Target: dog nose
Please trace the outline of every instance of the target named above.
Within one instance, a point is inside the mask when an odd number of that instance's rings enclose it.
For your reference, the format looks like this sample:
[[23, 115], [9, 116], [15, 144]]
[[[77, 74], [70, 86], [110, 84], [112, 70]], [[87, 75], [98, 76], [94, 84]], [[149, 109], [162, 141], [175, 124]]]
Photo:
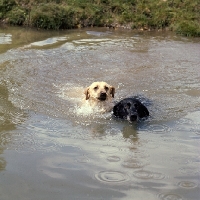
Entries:
[[100, 97], [106, 97], [106, 93], [105, 92], [101, 92], [100, 95]]
[[130, 121], [136, 121], [137, 119], [137, 115], [132, 115], [129, 117]]

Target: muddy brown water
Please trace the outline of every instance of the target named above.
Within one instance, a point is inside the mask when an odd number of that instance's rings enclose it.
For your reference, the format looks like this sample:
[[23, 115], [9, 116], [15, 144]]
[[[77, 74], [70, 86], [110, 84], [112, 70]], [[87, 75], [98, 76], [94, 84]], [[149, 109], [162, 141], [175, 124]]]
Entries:
[[[29, 30], [15, 27], [9, 28], [1, 27], [0, 32], [0, 194], [2, 200], [11, 200], [15, 199], [82, 200], [118, 199], [127, 200], [199, 200], [200, 194], [200, 38], [184, 38], [168, 33], [159, 33], [152, 32], [138, 33], [130, 31], [110, 30], [102, 28], [62, 31], [58, 32]], [[131, 124], [127, 122], [114, 119], [110, 113], [104, 114], [99, 114], [79, 105], [82, 98], [84, 88], [98, 80], [107, 82], [116, 88], [115, 100], [134, 95], [139, 95], [150, 111], [150, 118], [145, 121]]]

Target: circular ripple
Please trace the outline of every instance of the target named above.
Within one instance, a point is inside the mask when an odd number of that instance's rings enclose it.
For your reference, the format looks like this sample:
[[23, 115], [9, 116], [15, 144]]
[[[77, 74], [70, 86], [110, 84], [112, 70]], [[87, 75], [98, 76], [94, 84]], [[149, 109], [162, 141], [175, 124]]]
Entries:
[[163, 200], [182, 200], [184, 199], [180, 196], [176, 194], [159, 194], [158, 197]]
[[110, 156], [106, 159], [110, 162], [119, 162], [120, 160], [121, 159], [117, 156]]
[[125, 174], [121, 172], [117, 171], [102, 171], [100, 172], [96, 174], [95, 173], [95, 178], [100, 181], [102, 182], [113, 183], [121, 183], [129, 180], [129, 177]]
[[108, 146], [104, 146], [100, 148], [100, 152], [102, 153], [111, 154], [116, 152], [120, 150], [116, 147]]
[[146, 126], [141, 129], [143, 131], [145, 131], [153, 133], [163, 133], [172, 131], [170, 127], [164, 124], [151, 124], [147, 126]]
[[143, 179], [149, 179], [153, 178], [153, 173], [149, 171], [141, 170], [137, 171], [133, 174], [133, 175], [138, 178]]
[[145, 163], [143, 163], [139, 161], [136, 159], [132, 159], [130, 160], [124, 161], [122, 165], [127, 168], [141, 168], [145, 166]]
[[165, 175], [161, 173], [155, 172], [153, 174], [153, 179], [158, 180], [164, 179], [165, 177]]
[[161, 173], [157, 172], [146, 171], [144, 170], [138, 170], [140, 171], [136, 171], [133, 175], [137, 178], [144, 179], [149, 179], [160, 180], [165, 178], [165, 175]]
[[188, 189], [197, 187], [199, 185], [197, 183], [189, 181], [182, 181], [178, 183], [178, 187], [179, 186], [183, 188], [188, 188]]
[[171, 132], [169, 131], [171, 131], [170, 127], [169, 127], [165, 125], [159, 124], [153, 124], [155, 125], [150, 125], [148, 129], [148, 131], [155, 133]]

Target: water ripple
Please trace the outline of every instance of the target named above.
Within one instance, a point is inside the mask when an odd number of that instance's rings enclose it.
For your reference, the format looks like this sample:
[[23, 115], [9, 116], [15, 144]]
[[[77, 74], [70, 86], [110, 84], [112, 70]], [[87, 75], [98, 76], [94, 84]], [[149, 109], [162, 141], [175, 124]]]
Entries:
[[126, 168], [141, 168], [145, 166], [146, 164], [147, 166], [147, 163], [140, 161], [137, 159], [129, 159], [131, 160], [127, 160], [122, 163], [122, 166]]
[[110, 162], [119, 162], [121, 160], [120, 157], [116, 156], [111, 156], [107, 157], [107, 160]]
[[170, 194], [160, 194], [158, 195], [159, 199], [164, 200], [184, 200], [182, 197], [176, 194], [172, 194], [168, 193]]
[[102, 182], [111, 183], [122, 183], [128, 181], [129, 179], [128, 175], [122, 172], [118, 171], [102, 171], [98, 172], [96, 175], [95, 173], [95, 178], [100, 181]]
[[197, 187], [199, 185], [197, 183], [189, 181], [182, 181], [178, 183], [178, 187], [179, 186], [183, 188], [189, 189]]
[[144, 170], [137, 170], [139, 171], [135, 171], [133, 175], [134, 176], [137, 178], [142, 179], [149, 179], [160, 180], [165, 178], [165, 175], [161, 173], [157, 172], [155, 172]]
[[170, 130], [172, 129], [168, 126], [163, 124], [153, 124], [155, 125], [150, 125], [149, 128], [148, 128], [150, 132], [157, 133], [164, 133], [172, 131]]
[[153, 133], [159, 134], [169, 132], [173, 131], [172, 130], [170, 126], [163, 124], [149, 124], [151, 125], [146, 125], [142, 127], [140, 127], [139, 131], [143, 132], [142, 131]]
[[101, 153], [110, 154], [114, 153], [120, 150], [116, 147], [108, 146], [104, 146], [99, 149]]
[[12, 42], [12, 35], [10, 34], [0, 33], [0, 44], [11, 44]]

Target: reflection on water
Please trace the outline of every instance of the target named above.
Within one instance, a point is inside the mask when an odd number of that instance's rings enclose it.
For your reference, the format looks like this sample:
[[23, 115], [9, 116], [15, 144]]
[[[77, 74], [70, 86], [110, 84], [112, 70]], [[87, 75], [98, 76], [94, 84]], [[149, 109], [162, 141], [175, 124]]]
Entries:
[[[141, 33], [118, 31], [103, 29], [74, 30], [58, 32], [38, 31], [15, 28], [1, 29], [0, 40], [0, 163], [0, 191], [2, 199], [13, 199], [17, 196], [22, 200], [33, 195], [37, 200], [42, 198], [49, 199], [75, 199], [123, 199], [128, 200], [133, 198], [137, 200], [145, 199], [148, 194], [148, 199], [172, 200], [183, 199], [197, 200], [200, 194], [200, 154], [199, 150], [200, 132], [200, 81], [200, 74], [199, 70], [200, 60], [200, 39], [187, 39], [164, 33]], [[113, 118], [111, 113], [100, 114], [81, 105], [84, 88], [98, 80], [107, 82], [116, 88], [115, 101], [131, 95], [139, 95], [150, 111], [150, 118], [137, 124], [132, 124]], [[10, 43], [5, 43], [4, 36], [12, 39]]]
[[[23, 28], [19, 29], [18, 27], [12, 27], [12, 28], [0, 25], [0, 53], [3, 53], [9, 50], [22, 47], [25, 45], [31, 46], [38, 45], [44, 45], [53, 44], [60, 41], [62, 42], [63, 39], [65, 39], [65, 37], [60, 40], [56, 39], [56, 35], [58, 38], [60, 34], [59, 32], [51, 31], [39, 31], [35, 29]], [[45, 40], [46, 42], [41, 43], [42, 40]]]
[[8, 91], [4, 84], [0, 84], [0, 170], [4, 170], [6, 166], [6, 161], [2, 155], [4, 153], [4, 149], [5, 149], [13, 142], [12, 139], [12, 134], [9, 133], [10, 131], [15, 130], [16, 126], [16, 124], [20, 124], [25, 118], [25, 116], [21, 110], [17, 108], [15, 108], [9, 100], [8, 93]]
[[12, 36], [13, 35], [9, 34], [0, 33], [0, 44], [11, 44], [12, 42]]

